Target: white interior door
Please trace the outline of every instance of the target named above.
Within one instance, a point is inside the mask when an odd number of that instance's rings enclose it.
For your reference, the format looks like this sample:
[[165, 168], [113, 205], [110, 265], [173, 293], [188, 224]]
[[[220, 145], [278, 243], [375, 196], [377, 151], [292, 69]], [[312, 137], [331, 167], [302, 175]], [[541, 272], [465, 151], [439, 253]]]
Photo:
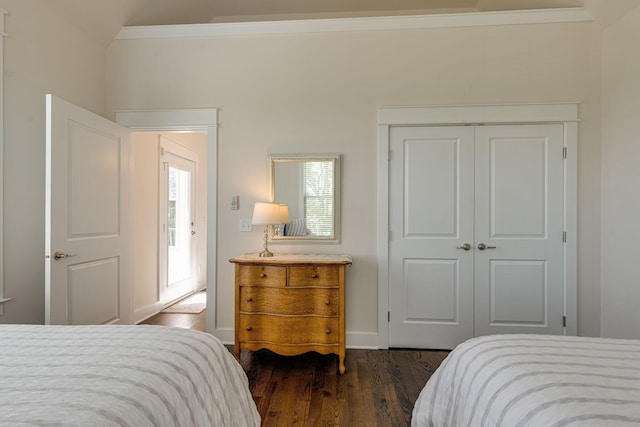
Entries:
[[160, 299], [163, 304], [168, 304], [196, 290], [197, 283], [196, 256], [196, 221], [195, 216], [196, 198], [196, 153], [164, 137], [161, 137], [161, 152], [160, 219], [159, 223], [160, 227]]
[[46, 170], [45, 285], [45, 323], [50, 324], [81, 324], [130, 323], [132, 291], [131, 284], [131, 261], [130, 156], [130, 131], [106, 119], [51, 95], [46, 96]]
[[[499, 333], [529, 333], [562, 334], [564, 303], [563, 270], [563, 230], [564, 226], [563, 203], [563, 126], [559, 124], [543, 125], [483, 126], [476, 127], [475, 221], [475, 336]], [[483, 243], [488, 249], [481, 250]]]
[[390, 187], [390, 244], [389, 345], [395, 347], [450, 348], [473, 336], [473, 206], [474, 144], [472, 127], [410, 127], [392, 128], [390, 136], [391, 159], [389, 171]]

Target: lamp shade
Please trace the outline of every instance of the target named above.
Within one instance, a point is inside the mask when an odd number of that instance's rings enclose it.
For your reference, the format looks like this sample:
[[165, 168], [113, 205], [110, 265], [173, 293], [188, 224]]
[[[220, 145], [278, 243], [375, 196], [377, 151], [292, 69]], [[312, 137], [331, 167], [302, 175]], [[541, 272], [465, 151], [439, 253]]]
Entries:
[[280, 205], [273, 203], [256, 202], [254, 206], [252, 221], [252, 224], [261, 225], [265, 225], [280, 224], [282, 219]]

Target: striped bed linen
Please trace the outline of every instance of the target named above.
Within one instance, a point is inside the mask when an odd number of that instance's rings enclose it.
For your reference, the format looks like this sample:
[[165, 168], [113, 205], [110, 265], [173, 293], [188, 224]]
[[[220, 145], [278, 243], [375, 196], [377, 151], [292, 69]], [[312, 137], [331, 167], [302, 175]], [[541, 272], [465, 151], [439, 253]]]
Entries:
[[431, 377], [421, 392], [413, 409], [412, 426], [446, 427], [521, 426], [552, 427], [567, 426], [623, 426], [640, 425], [640, 340], [632, 340], [536, 335], [492, 335], [469, 340], [455, 348]]
[[249, 390], [246, 375], [229, 351], [212, 335], [196, 331], [162, 326], [74, 326], [0, 325], [0, 426], [133, 426], [137, 427], [152, 426], [260, 426], [260, 418]]

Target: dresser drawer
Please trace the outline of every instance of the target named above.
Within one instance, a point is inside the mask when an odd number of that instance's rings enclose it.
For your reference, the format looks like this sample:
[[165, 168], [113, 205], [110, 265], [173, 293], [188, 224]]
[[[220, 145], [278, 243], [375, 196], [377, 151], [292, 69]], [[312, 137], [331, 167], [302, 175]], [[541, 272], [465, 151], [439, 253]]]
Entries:
[[293, 287], [300, 286], [310, 286], [333, 287], [339, 286], [339, 267], [335, 266], [291, 266], [289, 269], [289, 286]]
[[242, 314], [240, 318], [239, 340], [251, 342], [269, 342], [285, 344], [307, 344], [311, 343], [326, 344], [335, 344], [340, 342], [339, 319], [335, 317], [291, 317], [273, 316], [258, 314]]
[[240, 312], [257, 313], [266, 313], [286, 315], [306, 315], [337, 316], [339, 312], [339, 296], [338, 289], [286, 288], [256, 287], [240, 287]]
[[238, 269], [238, 275], [237, 279], [240, 286], [265, 286], [282, 287], [286, 286], [287, 267], [281, 266], [268, 266], [246, 265], [240, 265]]

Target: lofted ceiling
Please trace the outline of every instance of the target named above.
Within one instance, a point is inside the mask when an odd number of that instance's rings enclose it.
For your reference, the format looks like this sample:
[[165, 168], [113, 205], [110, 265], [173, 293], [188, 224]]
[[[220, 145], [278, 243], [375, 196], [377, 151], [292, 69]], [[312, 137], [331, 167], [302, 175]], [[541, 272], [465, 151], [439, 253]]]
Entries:
[[54, 13], [61, 15], [103, 45], [108, 45], [123, 26], [171, 25], [182, 24], [197, 24], [217, 22], [239, 22], [296, 19], [352, 17], [443, 13], [459, 13], [576, 7], [583, 7], [586, 0], [37, 0]]

